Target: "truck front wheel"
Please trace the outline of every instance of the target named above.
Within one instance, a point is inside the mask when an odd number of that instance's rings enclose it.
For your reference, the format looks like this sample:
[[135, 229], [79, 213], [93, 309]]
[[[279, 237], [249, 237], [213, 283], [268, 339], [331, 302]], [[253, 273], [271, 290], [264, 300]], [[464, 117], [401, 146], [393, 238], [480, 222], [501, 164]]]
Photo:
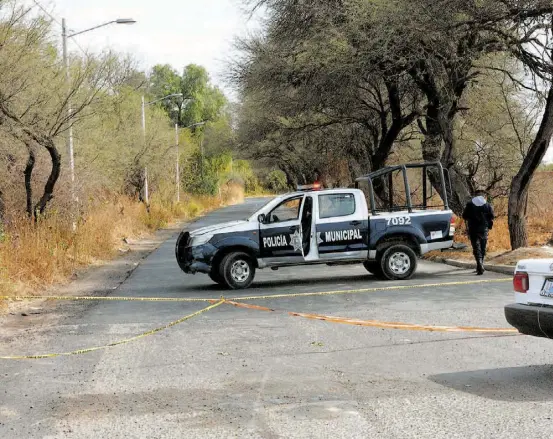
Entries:
[[225, 282], [224, 278], [221, 276], [220, 272], [219, 267], [213, 267], [212, 271], [209, 273], [209, 277], [216, 283], [222, 285], [226, 285]]
[[417, 256], [412, 248], [404, 244], [393, 244], [385, 250], [380, 261], [380, 266], [384, 277], [389, 280], [405, 280], [411, 278], [415, 272], [417, 267]]
[[241, 252], [234, 252], [225, 256], [221, 262], [220, 271], [226, 285], [231, 289], [244, 289], [249, 287], [253, 281], [255, 274], [255, 266], [251, 258], [248, 254]]
[[365, 261], [363, 264], [364, 268], [370, 273], [374, 275], [376, 277], [382, 280], [383, 276], [383, 275], [380, 263], [379, 261], [374, 261], [370, 260], [372, 261]]

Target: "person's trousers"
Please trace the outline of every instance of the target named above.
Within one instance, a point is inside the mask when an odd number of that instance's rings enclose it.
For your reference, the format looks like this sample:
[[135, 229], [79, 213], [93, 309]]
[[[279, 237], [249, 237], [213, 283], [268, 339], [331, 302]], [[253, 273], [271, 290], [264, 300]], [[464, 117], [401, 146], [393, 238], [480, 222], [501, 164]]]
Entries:
[[480, 233], [476, 234], [470, 234], [470, 238], [474, 256], [477, 264], [479, 268], [484, 268], [480, 266], [482, 265], [486, 254], [488, 237], [488, 233]]

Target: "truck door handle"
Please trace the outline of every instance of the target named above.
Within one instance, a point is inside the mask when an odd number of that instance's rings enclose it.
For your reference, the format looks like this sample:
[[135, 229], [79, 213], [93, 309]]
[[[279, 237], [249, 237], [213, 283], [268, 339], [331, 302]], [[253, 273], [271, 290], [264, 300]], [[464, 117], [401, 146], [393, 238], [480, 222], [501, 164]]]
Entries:
[[350, 222], [350, 225], [357, 226], [361, 224], [361, 221], [359, 221], [355, 220], [355, 221]]

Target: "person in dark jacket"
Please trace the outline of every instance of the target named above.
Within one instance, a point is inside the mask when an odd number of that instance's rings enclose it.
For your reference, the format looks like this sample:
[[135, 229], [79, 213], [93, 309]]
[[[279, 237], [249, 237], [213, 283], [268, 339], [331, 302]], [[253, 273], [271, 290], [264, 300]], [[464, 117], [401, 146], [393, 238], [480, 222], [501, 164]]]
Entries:
[[467, 223], [468, 233], [470, 238], [474, 256], [477, 264], [477, 275], [484, 275], [484, 262], [488, 238], [488, 232], [493, 228], [494, 214], [492, 206], [487, 201], [485, 191], [477, 191], [474, 197], [467, 204], [463, 213], [463, 218]]

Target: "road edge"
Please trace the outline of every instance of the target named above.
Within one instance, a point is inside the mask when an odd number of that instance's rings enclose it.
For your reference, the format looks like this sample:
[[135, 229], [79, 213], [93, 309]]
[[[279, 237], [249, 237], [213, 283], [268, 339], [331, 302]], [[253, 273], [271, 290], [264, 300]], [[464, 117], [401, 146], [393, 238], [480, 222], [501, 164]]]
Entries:
[[[435, 262], [439, 262], [448, 265], [460, 268], [471, 269], [476, 269], [476, 263], [456, 260], [452, 259], [444, 258], [433, 258], [432, 261]], [[515, 271], [516, 266], [506, 265], [484, 264], [485, 270], [492, 272], [509, 275], [513, 275]]]

